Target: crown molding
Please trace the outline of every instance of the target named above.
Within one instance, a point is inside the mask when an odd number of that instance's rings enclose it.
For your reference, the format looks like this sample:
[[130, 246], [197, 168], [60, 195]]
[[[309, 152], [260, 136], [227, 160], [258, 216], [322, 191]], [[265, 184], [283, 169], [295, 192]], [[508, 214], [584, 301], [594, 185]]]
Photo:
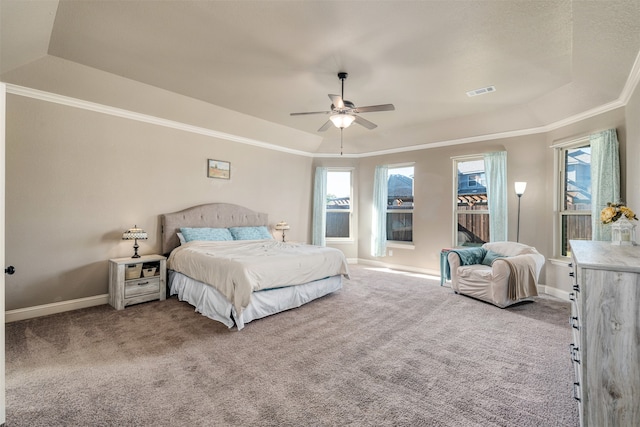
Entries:
[[115, 116], [171, 128], [221, 139], [301, 156], [317, 158], [364, 158], [457, 145], [545, 133], [549, 132], [613, 110], [626, 106], [640, 81], [640, 52], [635, 61], [627, 81], [619, 98], [611, 102], [547, 125], [538, 127], [434, 142], [416, 145], [355, 154], [314, 153], [283, 147], [266, 142], [188, 124], [83, 100], [12, 84], [6, 83], [6, 92], [17, 95]]
[[6, 84], [6, 92], [12, 94], [58, 104], [128, 119], [198, 134], [225, 140], [293, 154], [302, 156], [313, 157], [313, 153], [281, 147], [267, 142], [239, 136], [206, 128], [135, 112], [123, 109], [92, 102], [44, 91], [11, 84]]
[[629, 76], [621, 94], [619, 100], [626, 106], [634, 92], [640, 81], [640, 51], [637, 56]]

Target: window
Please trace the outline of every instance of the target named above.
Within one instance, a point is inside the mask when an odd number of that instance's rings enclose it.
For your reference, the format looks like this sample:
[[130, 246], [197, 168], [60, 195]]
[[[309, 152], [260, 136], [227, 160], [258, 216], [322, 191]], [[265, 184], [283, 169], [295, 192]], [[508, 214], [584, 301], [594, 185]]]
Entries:
[[592, 235], [591, 216], [591, 148], [589, 143], [582, 142], [582, 144], [559, 148], [560, 172], [559, 193], [560, 197], [559, 210], [559, 227], [560, 235], [557, 239], [560, 247], [560, 255], [565, 256], [570, 256], [569, 240], [591, 240]]
[[490, 236], [489, 215], [484, 160], [482, 156], [477, 157], [454, 160], [454, 168], [456, 179], [456, 195], [454, 208], [457, 220], [456, 224], [454, 246], [478, 246], [489, 241]]
[[388, 166], [388, 182], [387, 223], [386, 227], [387, 231], [387, 241], [412, 242], [412, 232], [414, 197], [414, 166]]
[[326, 225], [325, 238], [340, 239], [350, 238], [351, 220], [352, 207], [351, 202], [352, 198], [351, 193], [352, 189], [351, 178], [351, 170], [347, 170], [329, 169], [327, 173], [326, 216]]

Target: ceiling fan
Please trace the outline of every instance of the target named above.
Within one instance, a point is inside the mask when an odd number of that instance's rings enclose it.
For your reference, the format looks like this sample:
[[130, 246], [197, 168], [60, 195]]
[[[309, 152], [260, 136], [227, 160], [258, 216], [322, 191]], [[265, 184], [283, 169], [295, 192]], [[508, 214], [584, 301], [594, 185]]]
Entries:
[[348, 75], [346, 72], [339, 72], [337, 75], [341, 81], [342, 87], [342, 91], [341, 95], [328, 95], [332, 102], [330, 111], [302, 112], [294, 113], [289, 113], [293, 116], [300, 115], [323, 114], [330, 114], [329, 120], [317, 130], [320, 131], [326, 131], [332, 124], [336, 127], [342, 129], [349, 127], [354, 122], [368, 129], [375, 129], [377, 125], [357, 115], [360, 113], [395, 110], [394, 104], [388, 104], [360, 107], [356, 107], [354, 103], [344, 99], [344, 82]]

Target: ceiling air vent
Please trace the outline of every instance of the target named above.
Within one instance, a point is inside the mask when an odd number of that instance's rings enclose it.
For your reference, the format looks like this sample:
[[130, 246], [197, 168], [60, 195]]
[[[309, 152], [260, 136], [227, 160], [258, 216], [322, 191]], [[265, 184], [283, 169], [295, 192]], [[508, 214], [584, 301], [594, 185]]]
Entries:
[[486, 87], [477, 89], [467, 92], [466, 93], [468, 97], [472, 97], [474, 96], [481, 95], [493, 92], [497, 91], [496, 90], [494, 86], [490, 86]]

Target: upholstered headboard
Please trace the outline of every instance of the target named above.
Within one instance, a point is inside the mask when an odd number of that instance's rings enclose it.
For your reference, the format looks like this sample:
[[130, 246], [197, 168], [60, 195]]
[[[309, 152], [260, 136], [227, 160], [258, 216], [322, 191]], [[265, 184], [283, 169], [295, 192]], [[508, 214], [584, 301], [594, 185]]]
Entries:
[[162, 233], [162, 254], [169, 254], [173, 249], [179, 246], [179, 241], [177, 235], [181, 227], [202, 227], [225, 228], [243, 226], [268, 226], [268, 215], [263, 213], [256, 212], [244, 207], [238, 205], [223, 203], [212, 203], [191, 207], [178, 212], [159, 215]]

